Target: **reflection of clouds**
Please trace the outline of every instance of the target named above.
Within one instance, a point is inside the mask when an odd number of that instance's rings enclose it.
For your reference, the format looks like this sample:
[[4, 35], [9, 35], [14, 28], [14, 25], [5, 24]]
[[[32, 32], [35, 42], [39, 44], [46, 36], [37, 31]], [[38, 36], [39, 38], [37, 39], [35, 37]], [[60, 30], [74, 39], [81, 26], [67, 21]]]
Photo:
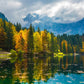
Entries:
[[[31, 81], [32, 81], [33, 84], [33, 82], [36, 83], [40, 84], [39, 83], [43, 84], [50, 83], [48, 84], [52, 83], [50, 84], [62, 83], [67, 84], [71, 82], [73, 83], [71, 84], [76, 84], [84, 81], [84, 73], [83, 75], [84, 71], [82, 70], [84, 67], [82, 66], [83, 65], [78, 63], [84, 63], [84, 56], [76, 56], [77, 60], [76, 58], [77, 63], [75, 64], [73, 64], [73, 56], [65, 56], [62, 58], [59, 57], [59, 58], [54, 57], [56, 58], [51, 57], [45, 58], [34, 58], [32, 59], [33, 61], [32, 60], [31, 62], [31, 58], [27, 58], [21, 61], [19, 61], [15, 62], [15, 68], [14, 66], [12, 71], [14, 71], [11, 74], [13, 73], [13, 77], [12, 80], [15, 84], [16, 81], [14, 81], [18, 79], [21, 84], [23, 81], [23, 84], [26, 83], [30, 84], [28, 83]], [[0, 64], [0, 71], [1, 69], [0, 73], [5, 72], [5, 74], [0, 74], [0, 78], [3, 78], [5, 81], [5, 78], [7, 78], [10, 73], [10, 71], [8, 67], [7, 69], [8, 65], [7, 62], [5, 65], [7, 64], [7, 68], [6, 66], [3, 71], [3, 67], [2, 68]], [[65, 65], [67, 66], [68, 64], [68, 67], [69, 68], [65, 69], [65, 66], [63, 70], [62, 65]], [[63, 62], [63, 64], [62, 63], [60, 60], [60, 65], [58, 59], [61, 59]], [[32, 78], [35, 80], [32, 80], [30, 79]], [[82, 74], [77, 74], [80, 73]], [[80, 58], [80, 62], [79, 60]], [[67, 62], [68, 60], [68, 63]], [[9, 74], [8, 73], [9, 71]], [[44, 82], [45, 81], [47, 82]]]

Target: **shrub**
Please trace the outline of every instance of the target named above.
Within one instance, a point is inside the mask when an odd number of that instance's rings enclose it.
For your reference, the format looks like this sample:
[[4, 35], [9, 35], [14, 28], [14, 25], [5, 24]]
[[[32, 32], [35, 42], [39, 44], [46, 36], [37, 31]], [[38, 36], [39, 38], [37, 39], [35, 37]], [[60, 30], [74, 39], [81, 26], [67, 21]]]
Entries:
[[15, 50], [11, 49], [10, 51], [11, 55], [10, 53], [11, 60], [10, 60], [12, 63], [16, 61], [17, 57], [17, 52]]
[[4, 49], [0, 48], [0, 52], [1, 51]]

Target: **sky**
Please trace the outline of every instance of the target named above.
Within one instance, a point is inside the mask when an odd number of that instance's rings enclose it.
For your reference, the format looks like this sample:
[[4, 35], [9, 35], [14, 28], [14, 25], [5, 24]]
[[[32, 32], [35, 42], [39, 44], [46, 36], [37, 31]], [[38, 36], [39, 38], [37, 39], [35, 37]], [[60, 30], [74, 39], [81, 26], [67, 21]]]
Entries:
[[0, 0], [0, 12], [4, 13], [5, 15], [8, 19], [10, 21], [13, 23], [19, 22], [23, 25], [24, 25], [27, 23], [23, 21], [23, 17], [24, 18], [26, 17], [28, 13], [36, 13], [43, 16], [47, 16], [51, 18], [60, 18], [58, 19], [53, 19], [54, 21], [62, 23], [73, 22], [80, 20], [83, 18], [84, 18], [84, 0]]

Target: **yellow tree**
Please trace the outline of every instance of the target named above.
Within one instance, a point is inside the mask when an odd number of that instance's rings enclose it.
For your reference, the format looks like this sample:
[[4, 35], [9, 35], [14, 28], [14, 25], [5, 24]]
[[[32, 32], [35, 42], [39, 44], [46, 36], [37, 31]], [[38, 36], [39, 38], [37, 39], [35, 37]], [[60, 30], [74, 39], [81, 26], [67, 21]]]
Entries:
[[48, 31], [47, 37], [48, 43], [48, 48], [50, 51], [51, 43], [51, 35]]
[[27, 54], [28, 49], [27, 51], [27, 36], [28, 32], [27, 29], [19, 31], [22, 32], [22, 36], [24, 40], [24, 45], [23, 49]]
[[14, 35], [17, 33], [16, 28], [13, 24], [11, 27], [13, 35], [13, 45], [15, 48], [15, 39]]
[[0, 17], [0, 27], [3, 27], [3, 21]]
[[0, 28], [0, 48], [5, 48], [6, 47], [5, 43], [6, 45], [6, 38], [7, 40], [6, 31], [5, 33], [3, 28]]
[[38, 52], [42, 51], [42, 40], [40, 35], [39, 32], [35, 32], [33, 35], [34, 39], [34, 52]]
[[27, 52], [27, 36], [28, 32], [26, 28], [25, 30], [20, 30], [20, 32], [16, 32], [14, 36], [15, 44], [15, 49], [17, 50], [21, 50], [25, 51], [26, 54]]
[[45, 31], [41, 31], [42, 44], [43, 48], [43, 52], [47, 52], [48, 50], [48, 45], [47, 32]]
[[14, 39], [15, 37], [15, 42], [16, 46], [15, 44], [15, 48], [18, 52], [18, 50], [23, 50], [24, 48], [24, 40], [22, 36], [22, 32], [20, 31], [19, 33], [15, 34]]

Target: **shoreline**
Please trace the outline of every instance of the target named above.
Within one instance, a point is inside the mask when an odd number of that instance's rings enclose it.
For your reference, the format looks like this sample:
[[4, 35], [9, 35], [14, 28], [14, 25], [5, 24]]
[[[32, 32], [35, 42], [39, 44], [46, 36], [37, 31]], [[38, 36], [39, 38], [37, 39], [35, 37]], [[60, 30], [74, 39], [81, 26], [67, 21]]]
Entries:
[[0, 60], [5, 60], [12, 59], [8, 56], [12, 53], [6, 51], [0, 51]]

